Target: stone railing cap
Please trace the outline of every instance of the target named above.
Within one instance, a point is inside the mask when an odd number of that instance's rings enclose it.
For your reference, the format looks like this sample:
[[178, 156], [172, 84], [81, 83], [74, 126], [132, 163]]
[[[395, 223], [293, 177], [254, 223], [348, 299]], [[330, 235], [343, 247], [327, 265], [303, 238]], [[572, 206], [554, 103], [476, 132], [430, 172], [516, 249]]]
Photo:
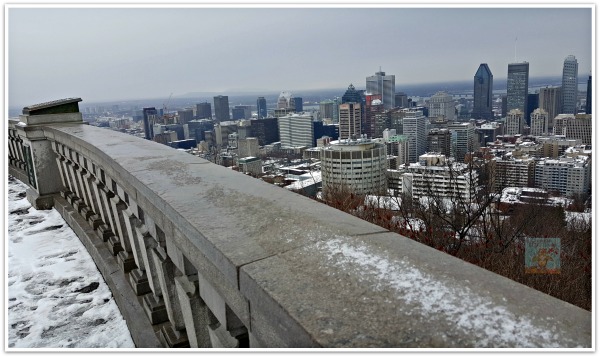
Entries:
[[64, 105], [68, 104], [81, 102], [83, 100], [80, 98], [66, 98], [63, 99], [52, 101], [31, 105], [23, 108], [23, 114], [33, 115], [36, 112], [41, 110]]

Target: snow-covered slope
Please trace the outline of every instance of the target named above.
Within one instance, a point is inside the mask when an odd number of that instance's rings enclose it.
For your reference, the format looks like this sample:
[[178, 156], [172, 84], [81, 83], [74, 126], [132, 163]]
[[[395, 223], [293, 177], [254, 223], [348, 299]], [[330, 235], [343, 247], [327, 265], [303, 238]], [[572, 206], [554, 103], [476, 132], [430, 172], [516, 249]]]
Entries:
[[135, 347], [125, 322], [105, 282], [85, 248], [56, 210], [44, 211], [33, 209], [25, 197], [26, 186], [9, 176], [8, 189], [8, 233], [5, 247], [7, 254], [5, 302], [8, 310], [6, 324], [9, 350], [21, 348], [111, 348], [118, 347], [131, 348]]

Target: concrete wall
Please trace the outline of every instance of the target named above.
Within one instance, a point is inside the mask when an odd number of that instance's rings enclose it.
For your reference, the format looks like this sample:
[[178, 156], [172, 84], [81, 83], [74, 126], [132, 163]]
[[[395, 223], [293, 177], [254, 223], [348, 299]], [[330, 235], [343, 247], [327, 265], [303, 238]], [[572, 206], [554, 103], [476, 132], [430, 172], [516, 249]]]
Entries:
[[591, 313], [462, 261], [307, 198], [156, 143], [88, 125], [44, 125], [43, 134], [51, 143], [63, 188], [55, 197], [55, 206], [78, 233], [96, 260], [127, 320], [138, 347], [168, 346], [195, 347], [591, 347]]

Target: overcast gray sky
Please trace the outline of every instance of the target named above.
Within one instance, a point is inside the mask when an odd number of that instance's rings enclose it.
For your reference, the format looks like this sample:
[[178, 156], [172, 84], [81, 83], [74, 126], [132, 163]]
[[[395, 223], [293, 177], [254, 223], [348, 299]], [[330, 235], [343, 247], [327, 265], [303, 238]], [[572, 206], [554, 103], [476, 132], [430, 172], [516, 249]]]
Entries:
[[425, 83], [472, 79], [480, 63], [487, 62], [495, 78], [506, 78], [507, 64], [515, 61], [515, 38], [517, 38], [517, 60], [530, 62], [530, 76], [561, 75], [563, 61], [567, 55], [574, 54], [579, 62], [579, 74], [590, 74], [592, 62], [592, 8], [243, 8], [154, 8], [18, 8], [8, 6], [8, 55], [9, 105], [20, 106], [67, 97], [81, 97], [87, 102], [169, 96], [195, 92], [254, 90], [272, 91], [346, 87], [351, 81], [358, 88], [365, 88], [365, 78], [380, 69], [396, 76], [396, 89], [401, 90], [403, 84]]

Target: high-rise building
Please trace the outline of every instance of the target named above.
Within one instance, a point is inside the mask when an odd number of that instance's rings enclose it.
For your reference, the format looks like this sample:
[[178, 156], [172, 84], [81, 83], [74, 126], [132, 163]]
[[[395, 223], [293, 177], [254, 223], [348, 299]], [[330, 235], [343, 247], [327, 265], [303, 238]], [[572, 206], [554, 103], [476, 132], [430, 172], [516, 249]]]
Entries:
[[523, 112], [518, 109], [511, 109], [507, 115], [506, 120], [506, 135], [514, 135], [521, 134], [523, 130]]
[[383, 142], [386, 146], [386, 152], [388, 156], [393, 156], [396, 158], [395, 165], [389, 165], [388, 168], [391, 169], [398, 169], [400, 166], [409, 164], [409, 149], [408, 138], [404, 135], [397, 135], [395, 129], [385, 129], [382, 133]]
[[245, 119], [244, 115], [245, 113], [244, 109], [243, 108], [234, 107], [231, 111], [232, 119], [235, 120]]
[[149, 140], [153, 140], [154, 135], [153, 134], [153, 128], [154, 122], [153, 117], [157, 115], [157, 110], [153, 107], [146, 107], [142, 109], [143, 120], [145, 139]]
[[424, 154], [426, 152], [427, 142], [427, 127], [428, 120], [420, 110], [405, 110], [405, 114], [402, 120], [402, 134], [408, 137], [409, 147], [409, 161], [413, 163], [417, 162], [420, 155]]
[[527, 103], [529, 68], [529, 62], [523, 62], [521, 63], [512, 63], [508, 65], [507, 90], [507, 111], [509, 112], [513, 109], [519, 109], [522, 114], [527, 112]]
[[543, 88], [540, 88], [539, 97], [539, 107], [548, 113], [548, 127], [551, 128], [554, 126], [554, 118], [560, 113], [562, 101], [562, 91], [561, 87], [547, 87]]
[[[234, 120], [241, 119], [250, 119], [251, 117], [251, 111], [252, 107], [249, 105], [236, 105], [232, 110], [232, 117]], [[234, 110], [236, 114], [235, 116], [234, 114]]]
[[518, 159], [512, 156], [504, 158], [496, 157], [490, 162], [492, 175], [490, 175], [491, 182], [496, 192], [500, 192], [507, 187], [531, 187], [534, 185], [535, 181], [534, 173], [536, 160], [532, 157], [520, 158]]
[[408, 107], [408, 97], [406, 93], [402, 92], [399, 92], [395, 93], [395, 107], [406, 108]]
[[224, 96], [220, 95], [214, 97], [215, 118], [217, 122], [230, 120], [230, 116], [228, 96]]
[[457, 162], [464, 162], [466, 155], [474, 151], [475, 145], [475, 127], [473, 123], [469, 122], [461, 122], [459, 123], [448, 124], [448, 128], [451, 133], [451, 151]]
[[447, 129], [431, 129], [427, 136], [427, 152], [434, 152], [443, 154], [447, 157], [451, 157], [451, 149], [452, 137], [451, 132]]
[[277, 107], [279, 109], [285, 109], [290, 108], [291, 93], [286, 91], [283, 91], [278, 98]]
[[578, 66], [577, 60], [574, 55], [569, 55], [564, 59], [562, 78], [562, 98], [563, 98], [561, 114], [576, 114], [577, 107], [576, 109], [578, 90], [577, 86]]
[[531, 115], [535, 109], [539, 108], [539, 93], [530, 93], [528, 94], [527, 105], [527, 112], [526, 112], [524, 117], [525, 123], [526, 125], [531, 126]]
[[559, 114], [554, 118], [553, 133], [555, 135], [566, 135], [565, 131], [566, 129], [566, 125], [567, 121], [575, 118], [575, 114]]
[[327, 199], [327, 194], [335, 194], [336, 189], [348, 190], [357, 194], [383, 194], [386, 190], [387, 184], [386, 171], [387, 167], [386, 152], [384, 144], [373, 141], [369, 139], [360, 139], [346, 142], [346, 140], [332, 141], [329, 146], [322, 147], [320, 155], [321, 159], [322, 185], [324, 194]]
[[356, 90], [354, 86], [351, 83], [348, 88], [342, 97], [342, 102], [340, 103], [356, 103], [363, 104], [364, 99], [362, 98], [364, 97], [361, 91]]
[[386, 110], [393, 108], [395, 105], [395, 75], [386, 75], [385, 72], [380, 71], [376, 72], [374, 76], [370, 76], [366, 78], [366, 92], [373, 94], [380, 94], [383, 105]]
[[487, 123], [480, 126], [480, 127], [476, 128], [476, 132], [478, 133], [479, 141], [479, 146], [485, 147], [488, 142], [493, 142], [496, 140], [496, 136], [504, 134], [503, 126], [498, 122], [490, 122], [492, 123]]
[[201, 119], [212, 119], [212, 113], [211, 104], [207, 102], [202, 102], [204, 103], [200, 103], [196, 104], [196, 118]]
[[452, 121], [456, 120], [455, 108], [455, 104], [453, 98], [447, 92], [439, 91], [432, 96], [429, 100], [429, 118], [434, 117], [433, 118], [442, 116], [448, 121]]
[[299, 147], [303, 146], [312, 147], [313, 143], [314, 132], [313, 131], [312, 116], [299, 114], [290, 114], [278, 118], [279, 134], [282, 147]]
[[290, 99], [289, 106], [294, 109], [296, 113], [304, 112], [303, 111], [303, 104], [302, 97], [293, 97], [291, 98]]
[[569, 158], [551, 159], [547, 158], [537, 161], [535, 169], [535, 186], [550, 191], [557, 191], [566, 196], [583, 195], [588, 195], [591, 184], [591, 160], [587, 157], [580, 157], [576, 158]]
[[592, 118], [590, 114], [578, 114], [573, 118], [566, 120], [565, 135], [567, 139], [580, 139], [583, 145], [592, 145]]
[[540, 136], [548, 134], [548, 113], [544, 109], [536, 108], [531, 114], [530, 134], [533, 136]]
[[375, 125], [375, 130], [372, 136], [374, 138], [381, 138], [384, 130], [391, 127], [391, 115], [390, 111], [381, 111], [374, 114], [373, 118]]
[[384, 109], [380, 94], [373, 94], [365, 93], [366, 103], [364, 120], [361, 126], [361, 130], [363, 134], [366, 134], [368, 138], [373, 138], [376, 130], [375, 115], [378, 113], [382, 113]]
[[347, 103], [343, 103], [339, 105], [339, 112], [340, 140], [345, 139], [359, 138], [361, 135], [361, 104], [352, 102]]
[[337, 97], [335, 97], [333, 101], [333, 122], [335, 123], [339, 123], [339, 106], [341, 103], [341, 98]]
[[486, 63], [481, 63], [474, 77], [474, 105], [471, 117], [475, 119], [483, 119], [492, 120], [493, 118], [492, 104], [493, 100], [493, 76], [490, 69]]
[[263, 97], [258, 97], [257, 102], [257, 116], [259, 119], [266, 118], [267, 116], [267, 110], [266, 99]]
[[278, 123], [278, 118], [263, 118], [265, 119], [252, 120], [250, 121], [251, 129], [251, 137], [257, 137], [261, 146], [268, 145], [280, 141]]
[[191, 109], [184, 109], [182, 110], [178, 110], [179, 124], [186, 124], [193, 119], [193, 110]]
[[587, 82], [586, 102], [586, 106], [585, 113], [588, 114], [592, 114], [592, 76], [590, 75]]
[[334, 102], [330, 100], [324, 100], [319, 103], [319, 108], [320, 114], [322, 119], [333, 119], [333, 110]]
[[470, 202], [476, 192], [476, 184], [478, 180], [478, 173], [466, 164], [458, 164], [450, 166], [445, 156], [440, 154], [423, 154], [418, 159], [418, 164], [413, 164], [405, 168], [401, 178], [403, 195], [411, 197], [415, 200], [419, 200], [422, 197], [429, 196], [454, 198], [460, 196], [466, 202]]

